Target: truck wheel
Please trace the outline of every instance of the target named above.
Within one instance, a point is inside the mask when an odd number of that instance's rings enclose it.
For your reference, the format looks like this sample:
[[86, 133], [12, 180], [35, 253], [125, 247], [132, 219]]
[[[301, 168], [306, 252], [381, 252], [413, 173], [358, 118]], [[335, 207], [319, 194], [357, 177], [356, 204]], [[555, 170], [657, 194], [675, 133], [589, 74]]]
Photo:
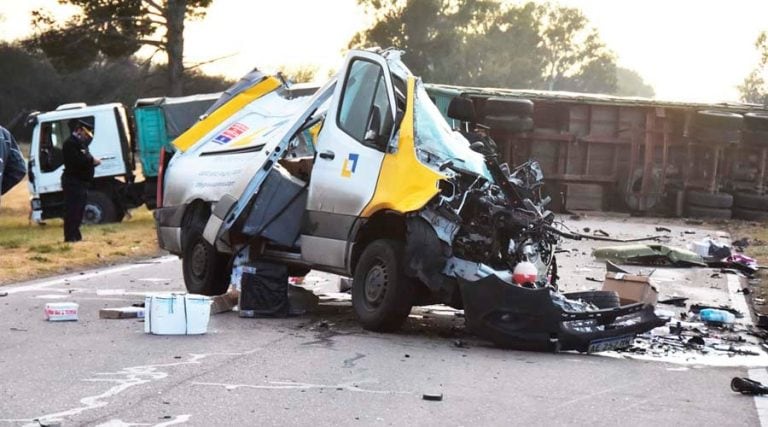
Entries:
[[755, 210], [759, 210], [768, 211], [768, 195], [761, 195], [744, 192], [738, 192], [734, 194], [734, 206], [740, 208]]
[[694, 190], [689, 190], [686, 195], [686, 199], [689, 204], [700, 207], [717, 208], [730, 208], [733, 204], [733, 195], [726, 193], [712, 193]]
[[564, 294], [565, 297], [571, 300], [581, 300], [587, 303], [590, 303], [601, 309], [615, 308], [620, 306], [620, 300], [617, 292], [613, 291], [585, 291], [581, 292], [573, 292]]
[[404, 246], [402, 242], [388, 239], [380, 239], [374, 241], [367, 246], [360, 257], [355, 270], [352, 288], [352, 302], [354, 310], [360, 322], [365, 329], [381, 332], [390, 332], [398, 329], [406, 319], [412, 307], [414, 289], [411, 279], [404, 275], [403, 260]]
[[515, 116], [528, 117], [533, 114], [534, 106], [533, 102], [527, 99], [499, 98], [492, 98], [487, 99], [483, 108], [483, 115], [488, 116]]
[[701, 207], [692, 205], [688, 205], [686, 208], [687, 216], [694, 218], [700, 218], [723, 219], [730, 219], [732, 214], [730, 209], [724, 209]]
[[82, 222], [85, 224], [99, 224], [116, 222], [118, 217], [117, 213], [117, 209], [114, 203], [109, 196], [102, 192], [98, 191], [89, 191], [88, 193]]
[[228, 264], [228, 257], [217, 252], [215, 248], [202, 237], [202, 228], [197, 224], [192, 224], [183, 241], [182, 256], [182, 268], [185, 285], [189, 293], [200, 294], [210, 296], [220, 295], [226, 292], [229, 285], [230, 272], [226, 271]]
[[733, 208], [733, 217], [735, 218], [747, 220], [752, 221], [759, 221], [763, 222], [768, 220], [768, 211], [739, 208]]

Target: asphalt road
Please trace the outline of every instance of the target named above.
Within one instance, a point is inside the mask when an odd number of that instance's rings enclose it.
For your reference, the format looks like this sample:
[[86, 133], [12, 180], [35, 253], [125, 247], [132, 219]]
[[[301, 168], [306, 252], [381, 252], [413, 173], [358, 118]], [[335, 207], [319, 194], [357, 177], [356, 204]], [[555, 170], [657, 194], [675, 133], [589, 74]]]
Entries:
[[[134, 319], [110, 320], [98, 319], [99, 308], [123, 306], [142, 301], [141, 292], [183, 290], [180, 263], [172, 257], [0, 288], [9, 294], [0, 299], [0, 427], [57, 422], [61, 425], [319, 425], [603, 425], [749, 426], [760, 424], [754, 399], [730, 392], [729, 383], [732, 376], [747, 376], [746, 368], [718, 368], [621, 359], [572, 353], [546, 354], [497, 349], [463, 332], [462, 319], [450, 313], [416, 311], [400, 334], [380, 334], [364, 331], [356, 324], [348, 303], [324, 303], [318, 313], [289, 319], [245, 319], [233, 312], [212, 316], [208, 334], [199, 336], [156, 336], [143, 334], [143, 323]], [[80, 304], [79, 321], [55, 323], [42, 320], [45, 302], [74, 301]], [[424, 401], [423, 394], [442, 394], [442, 401]]]

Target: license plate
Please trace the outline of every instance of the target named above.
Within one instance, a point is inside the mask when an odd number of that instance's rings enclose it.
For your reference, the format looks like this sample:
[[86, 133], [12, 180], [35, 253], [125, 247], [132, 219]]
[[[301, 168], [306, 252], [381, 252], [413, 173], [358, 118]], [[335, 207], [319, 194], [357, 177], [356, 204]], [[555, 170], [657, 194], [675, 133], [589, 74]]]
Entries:
[[590, 342], [588, 349], [588, 353], [593, 353], [620, 349], [628, 347], [633, 343], [635, 337], [633, 334], [624, 336], [600, 339]]

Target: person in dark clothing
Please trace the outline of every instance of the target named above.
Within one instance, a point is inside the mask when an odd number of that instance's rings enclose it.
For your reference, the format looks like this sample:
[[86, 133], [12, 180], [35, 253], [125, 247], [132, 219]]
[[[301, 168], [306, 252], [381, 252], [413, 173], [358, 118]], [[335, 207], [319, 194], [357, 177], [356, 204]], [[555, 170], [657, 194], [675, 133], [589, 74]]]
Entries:
[[7, 193], [12, 188], [22, 180], [26, 174], [26, 163], [16, 142], [12, 134], [6, 129], [0, 125], [0, 195]]
[[93, 138], [92, 128], [88, 123], [78, 119], [73, 119], [68, 122], [72, 134], [63, 144], [63, 150], [64, 171], [62, 177], [62, 185], [65, 203], [64, 232], [64, 242], [74, 242], [82, 240], [80, 229], [87, 198], [87, 188], [93, 180], [95, 167], [102, 162], [90, 154], [88, 147]]

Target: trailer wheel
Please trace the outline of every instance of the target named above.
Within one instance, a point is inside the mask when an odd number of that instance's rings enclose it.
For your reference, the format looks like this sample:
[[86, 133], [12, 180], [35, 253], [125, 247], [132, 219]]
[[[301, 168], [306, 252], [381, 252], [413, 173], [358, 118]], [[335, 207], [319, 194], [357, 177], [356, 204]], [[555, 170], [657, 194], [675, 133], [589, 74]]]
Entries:
[[613, 291], [585, 291], [581, 292], [573, 292], [564, 294], [565, 297], [572, 300], [581, 300], [587, 303], [590, 303], [601, 309], [615, 308], [620, 306], [620, 300], [617, 292]]
[[352, 305], [359, 320], [365, 329], [382, 332], [390, 332], [398, 329], [406, 319], [412, 308], [414, 288], [412, 280], [404, 274], [404, 264], [403, 260], [404, 246], [402, 242], [388, 239], [380, 239], [372, 242], [364, 250], [360, 257], [355, 270], [352, 288]]
[[118, 221], [117, 208], [111, 198], [106, 194], [100, 191], [89, 191], [88, 193], [82, 222], [89, 225], [98, 224], [109, 223]]
[[722, 209], [725, 208], [730, 208], [733, 204], [734, 199], [732, 195], [727, 193], [710, 193], [702, 191], [693, 190], [689, 190], [686, 195], [686, 199], [689, 205], [699, 206], [697, 207], [716, 208]]
[[230, 274], [226, 269], [228, 265], [228, 257], [216, 251], [214, 247], [205, 240], [202, 235], [203, 226], [198, 222], [193, 220], [187, 230], [183, 230], [182, 255], [182, 268], [185, 285], [189, 293], [206, 295], [211, 296], [220, 295], [226, 292], [229, 285]]
[[768, 220], [768, 211], [748, 209], [737, 207], [733, 209], [733, 217], [735, 218], [747, 220], [752, 221], [760, 221], [762, 222]]
[[730, 219], [732, 215], [731, 209], [724, 209], [703, 207], [691, 205], [687, 205], [686, 210], [687, 216], [695, 218], [725, 219]]
[[534, 126], [533, 119], [529, 117], [513, 116], [486, 116], [483, 121], [483, 123], [491, 128], [491, 130], [499, 130], [514, 133], [526, 132], [531, 130]]
[[768, 211], [768, 195], [761, 195], [744, 192], [738, 192], [734, 194], [734, 206], [740, 208], [756, 210]]
[[497, 98], [487, 98], [483, 107], [483, 115], [488, 116], [516, 116], [527, 117], [533, 115], [534, 106], [533, 102], [527, 99]]

